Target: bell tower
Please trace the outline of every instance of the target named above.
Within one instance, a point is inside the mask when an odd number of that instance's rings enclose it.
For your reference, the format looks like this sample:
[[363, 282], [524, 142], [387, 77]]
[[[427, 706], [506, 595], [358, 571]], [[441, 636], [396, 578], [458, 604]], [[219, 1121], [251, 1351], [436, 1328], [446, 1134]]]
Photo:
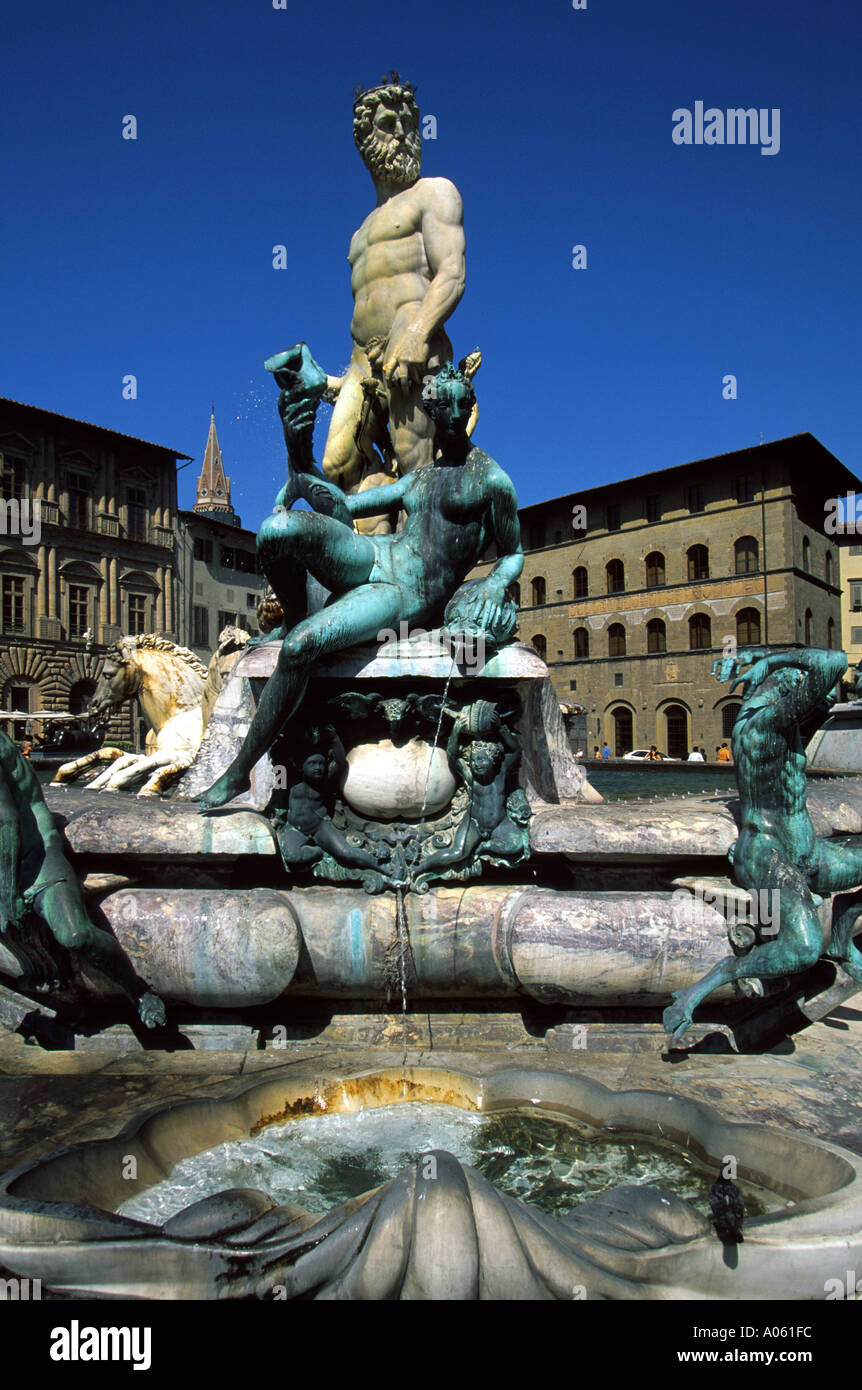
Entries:
[[230, 480], [225, 474], [221, 452], [216, 431], [213, 406], [201, 473], [197, 480], [196, 497], [193, 509], [195, 513], [210, 516], [230, 523], [235, 514], [230, 499]]

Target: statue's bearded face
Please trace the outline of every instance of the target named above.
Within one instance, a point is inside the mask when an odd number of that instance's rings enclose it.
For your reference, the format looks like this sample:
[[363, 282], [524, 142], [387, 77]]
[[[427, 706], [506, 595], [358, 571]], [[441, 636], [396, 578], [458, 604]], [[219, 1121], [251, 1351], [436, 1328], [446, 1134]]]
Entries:
[[419, 113], [412, 98], [404, 98], [392, 104], [380, 100], [370, 121], [358, 142], [360, 153], [374, 180], [409, 188], [419, 178], [421, 167], [421, 140], [419, 132]]

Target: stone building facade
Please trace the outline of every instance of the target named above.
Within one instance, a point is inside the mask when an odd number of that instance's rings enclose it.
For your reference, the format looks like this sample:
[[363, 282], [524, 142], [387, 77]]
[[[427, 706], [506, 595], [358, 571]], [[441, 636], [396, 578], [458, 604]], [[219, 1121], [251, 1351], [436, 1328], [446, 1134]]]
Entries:
[[840, 554], [840, 565], [842, 596], [842, 644], [851, 665], [857, 665], [862, 659], [862, 544], [851, 536], [842, 538]]
[[[0, 589], [0, 707], [7, 710], [82, 710], [92, 696], [106, 647], [124, 634], [154, 631], [177, 636], [176, 552], [177, 460], [189, 458], [177, 451], [36, 407], [0, 398]], [[135, 705], [127, 703], [112, 722], [109, 736], [138, 743], [140, 732]]]
[[193, 509], [179, 511], [177, 533], [177, 567], [181, 607], [180, 620], [181, 641], [207, 665], [216, 647], [220, 631], [227, 626], [237, 626], [255, 635], [258, 631], [257, 608], [267, 586], [257, 562], [255, 532], [244, 529], [231, 503], [230, 480], [225, 473], [213, 412]]
[[606, 740], [614, 756], [655, 743], [664, 755], [683, 759], [696, 744], [712, 759], [719, 744], [728, 739], [741, 699], [712, 677], [712, 662], [735, 645], [841, 647], [841, 607], [838, 546], [823, 524], [828, 500], [859, 486], [858, 480], [815, 438], [807, 433], [547, 500], [520, 510], [525, 563], [516, 595], [520, 608], [520, 636], [544, 655], [561, 702], [585, 707], [588, 755]]

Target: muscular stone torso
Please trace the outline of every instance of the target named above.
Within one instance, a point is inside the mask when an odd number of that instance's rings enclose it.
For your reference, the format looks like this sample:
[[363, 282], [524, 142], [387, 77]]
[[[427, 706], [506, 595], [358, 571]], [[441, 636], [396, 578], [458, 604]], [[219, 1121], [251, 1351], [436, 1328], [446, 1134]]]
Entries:
[[358, 347], [364, 349], [370, 339], [377, 336], [386, 338], [406, 326], [416, 308], [422, 301], [434, 275], [427, 258], [421, 227], [423, 214], [433, 193], [429, 186], [433, 181], [422, 179], [372, 211], [352, 238], [348, 257], [351, 268], [351, 285], [355, 302], [350, 332]]

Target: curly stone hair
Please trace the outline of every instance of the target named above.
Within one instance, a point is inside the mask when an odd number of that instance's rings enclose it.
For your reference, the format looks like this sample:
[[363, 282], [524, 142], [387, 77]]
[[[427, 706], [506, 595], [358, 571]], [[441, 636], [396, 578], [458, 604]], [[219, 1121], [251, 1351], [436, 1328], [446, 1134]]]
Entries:
[[415, 111], [417, 126], [419, 122], [419, 112], [415, 97], [415, 88], [413, 84], [401, 79], [398, 73], [393, 71], [388, 79], [384, 76], [381, 85], [363, 90], [358, 85], [354, 94], [354, 110], [353, 133], [355, 145], [362, 154], [372, 132], [375, 113], [381, 104], [394, 108], [405, 102]]

